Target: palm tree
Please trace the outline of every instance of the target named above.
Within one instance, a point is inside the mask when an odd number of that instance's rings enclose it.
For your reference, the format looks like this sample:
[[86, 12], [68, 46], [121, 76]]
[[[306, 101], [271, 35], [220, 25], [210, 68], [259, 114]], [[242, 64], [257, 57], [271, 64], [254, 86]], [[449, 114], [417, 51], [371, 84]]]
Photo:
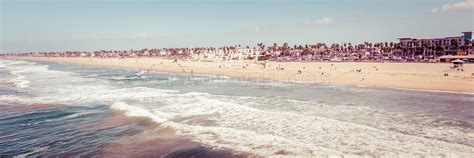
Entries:
[[471, 44], [471, 40], [467, 39], [466, 40], [465, 38], [464, 43], [462, 47], [463, 52], [466, 52], [468, 56], [469, 53], [470, 55], [470, 50], [472, 46]]
[[457, 53], [459, 49], [459, 44], [457, 40], [455, 39], [453, 39], [450, 41], [451, 45], [451, 51], [455, 53], [452, 53], [452, 55], [456, 55], [454, 54]]
[[422, 45], [422, 51], [423, 49], [422, 54], [422, 55], [424, 59], [427, 55], [427, 52], [430, 46], [429, 45], [425, 40]]
[[469, 50], [472, 52], [470, 53], [473, 53], [474, 47], [474, 40], [470, 40], [469, 44], [470, 42], [469, 46]]
[[441, 43], [441, 47], [442, 53], [443, 55], [447, 55], [448, 50], [447, 52], [446, 48], [446, 45], [442, 44]]
[[435, 56], [437, 57], [442, 56], [444, 53], [444, 49], [440, 42], [441, 41], [437, 41], [435, 44], [435, 53], [436, 51]]

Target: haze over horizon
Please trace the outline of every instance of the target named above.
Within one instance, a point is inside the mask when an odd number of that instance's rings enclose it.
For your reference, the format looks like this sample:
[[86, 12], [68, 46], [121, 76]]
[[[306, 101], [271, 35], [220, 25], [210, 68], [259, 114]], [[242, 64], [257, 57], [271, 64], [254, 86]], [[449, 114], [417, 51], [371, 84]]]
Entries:
[[70, 50], [89, 51], [95, 50], [155, 48], [176, 47], [219, 47], [239, 44], [253, 46], [261, 42], [268, 45], [272, 43], [307, 44], [322, 42], [329, 43], [352, 42], [350, 43], [395, 41], [401, 37], [429, 38], [433, 37], [460, 36], [462, 31], [474, 31], [474, 0], [419, 0], [414, 2], [410, 0], [362, 0], [358, 1], [344, 0], [262, 0], [255, 2], [248, 0], [139, 0], [135, 1], [129, 0], [95, 0], [44, 0], [40, 1], [30, 0], [0, 0], [1, 12], [0, 53], [13, 52], [62, 51]]

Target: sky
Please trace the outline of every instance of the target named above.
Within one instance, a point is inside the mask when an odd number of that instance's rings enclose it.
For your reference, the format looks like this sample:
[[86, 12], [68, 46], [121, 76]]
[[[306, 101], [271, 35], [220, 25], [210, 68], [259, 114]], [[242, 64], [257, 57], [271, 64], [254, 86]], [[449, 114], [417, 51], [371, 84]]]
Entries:
[[295, 44], [334, 43], [350, 43], [397, 41], [397, 38], [406, 37], [423, 38], [453, 36], [461, 36], [461, 32], [474, 30], [474, 0], [0, 0], [0, 37], [0, 53], [51, 51], [67, 51], [119, 50], [130, 49], [180, 47], [215, 47], [237, 45], [245, 45], [254, 46], [261, 42], [267, 45], [275, 43], [281, 44], [287, 42], [291, 45]]

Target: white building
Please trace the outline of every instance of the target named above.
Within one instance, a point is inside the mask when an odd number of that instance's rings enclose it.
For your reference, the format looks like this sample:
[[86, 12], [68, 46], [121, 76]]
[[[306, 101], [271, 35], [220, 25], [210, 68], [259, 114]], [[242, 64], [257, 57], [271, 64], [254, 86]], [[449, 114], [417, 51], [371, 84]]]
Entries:
[[445, 46], [451, 46], [454, 44], [458, 44], [458, 46], [462, 46], [467, 44], [465, 43], [468, 41], [472, 41], [472, 36], [473, 32], [463, 32], [463, 35], [461, 36], [448, 37], [440, 38], [421, 39], [411, 38], [399, 38], [401, 47], [404, 48], [418, 47], [426, 45], [429, 46], [436, 46], [436, 44], [439, 44]]
[[[423, 54], [429, 54], [435, 51], [436, 47], [440, 47], [444, 48], [444, 51], [456, 53], [464, 48], [467, 54], [473, 53], [471, 44], [473, 40], [472, 36], [473, 32], [463, 32], [462, 36], [447, 37], [439, 38], [420, 39], [412, 38], [399, 38], [400, 41], [399, 44], [402, 49], [408, 49], [413, 52], [418, 52], [422, 51]], [[432, 48], [430, 49], [421, 49], [417, 50], [417, 48]], [[470, 47], [466, 51], [465, 47]]]

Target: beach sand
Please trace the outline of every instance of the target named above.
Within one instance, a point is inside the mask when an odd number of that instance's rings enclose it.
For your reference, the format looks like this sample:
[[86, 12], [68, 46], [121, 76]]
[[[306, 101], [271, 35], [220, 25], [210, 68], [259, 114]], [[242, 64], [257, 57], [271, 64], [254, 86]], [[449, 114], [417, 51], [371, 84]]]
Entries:
[[[56, 57], [52, 58], [44, 57], [16, 57], [20, 60], [49, 61], [85, 65], [139, 69], [145, 71], [153, 71], [183, 73], [203, 74], [225, 76], [240, 80], [260, 80], [290, 82], [315, 83], [341, 85], [395, 88], [437, 91], [447, 91], [469, 93], [474, 93], [474, 64], [465, 64], [462, 71], [450, 69], [451, 63], [381, 63], [359, 62], [271, 62], [265, 69], [261, 64], [253, 62], [207, 62], [178, 60], [175, 64], [172, 59], [158, 58], [107, 58], [103, 59], [99, 58], [68, 58]], [[277, 70], [277, 67], [281, 67], [285, 70]], [[446, 72], [450, 76], [443, 76]], [[357, 69], [361, 70], [359, 73]]]

